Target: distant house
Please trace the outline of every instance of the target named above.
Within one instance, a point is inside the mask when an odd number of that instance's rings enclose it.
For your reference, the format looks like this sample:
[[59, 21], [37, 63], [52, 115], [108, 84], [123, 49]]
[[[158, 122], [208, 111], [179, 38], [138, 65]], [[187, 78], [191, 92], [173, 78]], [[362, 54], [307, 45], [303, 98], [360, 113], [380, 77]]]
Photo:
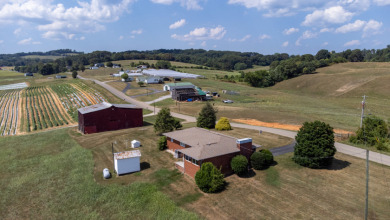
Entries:
[[176, 100], [177, 101], [185, 101], [191, 99], [191, 101], [201, 101], [206, 100], [206, 93], [201, 90], [198, 88], [173, 88], [172, 90], [171, 88], [171, 93], [172, 99]]
[[98, 67], [93, 66], [93, 67], [88, 68], [92, 70], [100, 69]]
[[229, 136], [197, 127], [190, 128], [162, 134], [167, 137], [167, 144], [168, 150], [174, 152], [176, 158], [184, 158], [180, 161], [175, 163], [175, 167], [192, 178], [194, 178], [196, 173], [204, 162], [212, 162], [217, 168], [221, 168], [221, 172], [226, 175], [233, 173], [230, 164], [232, 158], [239, 154], [246, 156], [249, 160], [252, 153], [254, 153], [256, 148], [261, 146], [251, 144], [253, 139], [249, 138], [239, 139]]
[[168, 83], [163, 86], [163, 90], [166, 91], [170, 91], [172, 89], [179, 88], [177, 89], [181, 88], [184, 89], [191, 88], [195, 88], [195, 87], [192, 83], [188, 82], [182, 82], [178, 83]]
[[141, 65], [137, 66], [137, 69], [146, 69], [147, 67], [147, 65]]
[[136, 172], [140, 171], [140, 160], [141, 154], [139, 150], [135, 150], [131, 151], [126, 151], [122, 152], [114, 153], [114, 162], [115, 170], [118, 175], [121, 175], [129, 173]]
[[122, 67], [118, 64], [113, 64], [112, 68], [119, 68]]
[[34, 76], [34, 74], [32, 73], [25, 73], [24, 76]]
[[162, 79], [159, 77], [137, 77], [136, 81], [139, 82], [144, 82], [146, 84], [157, 84], [162, 83]]
[[67, 78], [67, 76], [65, 75], [56, 75], [57, 80], [58, 79]]
[[97, 68], [104, 67], [106, 66], [102, 63], [97, 63], [93, 65], [95, 66], [93, 67], [99, 67]]
[[85, 134], [89, 134], [94, 133], [107, 131], [123, 129], [135, 127], [139, 127], [143, 126], [143, 112], [142, 108], [136, 108], [136, 106], [127, 104], [112, 104], [104, 102], [94, 105], [93, 105], [78, 109], [78, 120], [79, 124], [78, 127], [81, 132]]

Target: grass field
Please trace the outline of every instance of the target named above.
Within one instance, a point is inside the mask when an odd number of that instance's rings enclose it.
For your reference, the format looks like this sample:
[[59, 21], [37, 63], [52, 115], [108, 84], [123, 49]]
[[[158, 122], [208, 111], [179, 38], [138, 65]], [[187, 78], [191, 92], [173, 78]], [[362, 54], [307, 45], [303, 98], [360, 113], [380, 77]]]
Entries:
[[[160, 185], [149, 182], [139, 182], [119, 184], [101, 184], [94, 181], [94, 154], [89, 150], [81, 147], [68, 136], [68, 128], [59, 130], [23, 136], [0, 138], [0, 176], [0, 219], [7, 219], [139, 219], [197, 219], [196, 215], [183, 210], [159, 190]], [[159, 181], [164, 182], [167, 171], [161, 170], [154, 174]], [[167, 174], [178, 175], [169, 170]], [[102, 182], [102, 176], [98, 175], [99, 182]]]

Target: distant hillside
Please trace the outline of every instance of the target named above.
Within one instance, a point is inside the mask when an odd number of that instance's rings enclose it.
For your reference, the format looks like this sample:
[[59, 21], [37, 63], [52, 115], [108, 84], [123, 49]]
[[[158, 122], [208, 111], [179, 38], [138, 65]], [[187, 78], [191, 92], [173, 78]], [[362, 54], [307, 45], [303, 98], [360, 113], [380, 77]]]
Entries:
[[83, 54], [83, 52], [78, 52], [74, 50], [68, 49], [57, 49], [59, 50], [55, 50], [44, 52], [29, 52], [25, 53], [25, 52], [13, 54], [0, 54], [0, 66], [25, 66], [35, 64], [38, 62], [50, 62], [56, 59], [65, 57], [70, 56]]
[[315, 74], [304, 75], [278, 83], [271, 89], [289, 91], [295, 93], [309, 93], [315, 95], [341, 97], [353, 97], [365, 95], [371, 96], [373, 98], [388, 98], [390, 91], [390, 63], [368, 62], [362, 62], [358, 63], [343, 63], [317, 69], [317, 73]]

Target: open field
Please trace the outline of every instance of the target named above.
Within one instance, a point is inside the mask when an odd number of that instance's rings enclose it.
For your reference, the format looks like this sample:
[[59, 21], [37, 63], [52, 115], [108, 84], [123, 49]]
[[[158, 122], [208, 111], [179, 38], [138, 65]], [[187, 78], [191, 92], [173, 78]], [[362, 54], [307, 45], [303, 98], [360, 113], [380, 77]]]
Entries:
[[[0, 138], [0, 176], [0, 219], [138, 219], [197, 219], [196, 215], [180, 208], [158, 189], [160, 185], [144, 182], [139, 182], [120, 184], [100, 184], [95, 182], [93, 173], [94, 165], [93, 153], [89, 150], [81, 147], [68, 136], [68, 129], [59, 130], [22, 136]], [[165, 180], [165, 171], [163, 170], [155, 173], [156, 179]], [[174, 175], [175, 173], [168, 171]]]
[[[301, 125], [304, 121], [323, 120], [335, 128], [351, 131], [355, 131], [360, 122], [361, 104], [363, 94], [368, 95], [366, 113], [374, 114], [385, 119], [390, 118], [390, 114], [386, 107], [390, 105], [390, 100], [385, 97], [390, 91], [390, 76], [388, 71], [390, 63], [345, 63], [319, 69], [317, 74], [307, 75], [284, 81], [271, 88], [254, 88], [241, 83], [229, 83], [216, 80], [212, 77], [205, 79], [195, 79], [187, 80], [199, 86], [204, 90], [217, 92], [221, 93], [221, 98], [215, 98], [214, 102], [219, 111], [219, 116], [225, 116], [231, 119], [254, 119], [266, 122], [276, 122], [284, 124]], [[202, 105], [198, 103], [180, 103], [180, 112], [194, 116], [198, 114]], [[170, 107], [172, 111], [179, 112], [178, 106], [173, 102], [164, 101], [156, 105]], [[231, 104], [221, 103], [223, 99], [230, 99], [235, 102]], [[236, 95], [223, 94], [222, 90], [234, 91]], [[200, 72], [190, 72], [192, 73], [203, 74]]]

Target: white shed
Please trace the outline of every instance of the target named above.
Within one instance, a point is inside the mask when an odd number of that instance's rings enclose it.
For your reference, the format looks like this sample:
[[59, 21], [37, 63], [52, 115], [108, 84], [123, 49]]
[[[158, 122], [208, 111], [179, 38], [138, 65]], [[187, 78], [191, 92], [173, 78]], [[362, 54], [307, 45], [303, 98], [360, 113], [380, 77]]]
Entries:
[[140, 170], [140, 160], [141, 154], [139, 150], [135, 150], [131, 151], [126, 151], [122, 152], [114, 153], [114, 159], [115, 169], [118, 175], [141, 171]]
[[131, 140], [131, 146], [132, 148], [136, 148], [140, 147], [141, 143], [137, 140], [133, 140], [132, 142]]

